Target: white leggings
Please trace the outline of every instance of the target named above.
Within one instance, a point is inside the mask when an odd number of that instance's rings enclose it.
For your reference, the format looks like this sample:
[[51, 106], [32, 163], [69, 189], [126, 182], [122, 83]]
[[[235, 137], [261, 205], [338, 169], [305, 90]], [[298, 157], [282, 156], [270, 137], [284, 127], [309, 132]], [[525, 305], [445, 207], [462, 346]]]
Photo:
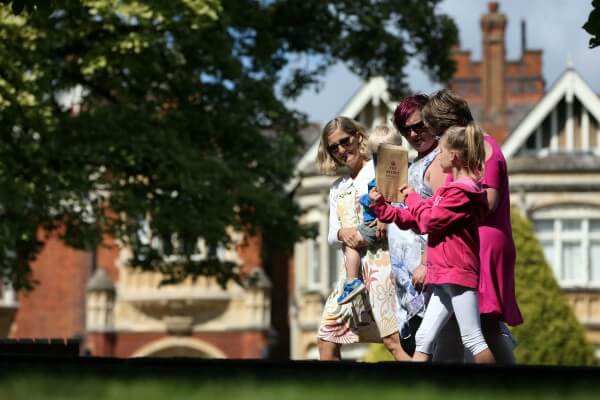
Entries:
[[463, 345], [468, 352], [475, 355], [488, 348], [482, 332], [477, 297], [477, 290], [450, 284], [443, 285], [432, 285], [433, 292], [419, 329], [416, 334], [416, 351], [429, 355], [433, 354], [434, 346], [440, 332], [454, 312], [459, 328]]

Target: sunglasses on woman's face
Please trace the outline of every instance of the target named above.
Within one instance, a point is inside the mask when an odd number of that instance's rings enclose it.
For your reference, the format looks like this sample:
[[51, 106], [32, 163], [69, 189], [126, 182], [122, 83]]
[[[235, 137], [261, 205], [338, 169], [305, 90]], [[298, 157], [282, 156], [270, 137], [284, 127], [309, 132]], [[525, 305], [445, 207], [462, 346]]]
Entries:
[[419, 121], [419, 122], [412, 125], [408, 125], [404, 127], [400, 132], [404, 135], [408, 135], [412, 131], [413, 131], [417, 134], [422, 134], [427, 128], [424, 123], [423, 121]]
[[329, 145], [328, 146], [327, 148], [330, 154], [334, 155], [339, 154], [339, 146], [341, 146], [345, 149], [347, 149], [352, 145], [353, 141], [353, 137], [351, 136], [346, 136], [338, 141], [337, 143], [333, 143]]

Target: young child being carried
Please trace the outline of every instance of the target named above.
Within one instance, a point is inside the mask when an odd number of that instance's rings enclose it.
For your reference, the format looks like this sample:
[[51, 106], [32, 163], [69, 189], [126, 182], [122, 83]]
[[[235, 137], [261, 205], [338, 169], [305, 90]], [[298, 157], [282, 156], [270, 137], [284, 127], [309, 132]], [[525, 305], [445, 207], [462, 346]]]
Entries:
[[401, 188], [407, 195], [405, 202], [408, 208], [404, 209], [388, 205], [376, 188], [369, 192], [373, 210], [381, 222], [394, 222], [402, 229], [414, 229], [427, 234], [427, 272], [425, 284], [432, 287], [432, 295], [421, 324], [416, 334], [416, 348], [413, 361], [430, 361], [434, 346], [440, 332], [454, 312], [456, 316], [463, 344], [477, 363], [491, 363], [496, 362], [482, 334], [477, 297], [479, 273], [479, 247], [478, 224], [486, 214], [488, 209], [486, 193], [479, 184], [485, 159], [483, 132], [473, 121], [465, 127], [453, 127], [448, 129], [441, 140], [440, 165], [444, 172], [452, 174], [454, 180], [440, 187], [431, 199], [424, 200], [409, 187]]
[[[340, 305], [350, 302], [355, 296], [364, 291], [365, 287], [364, 283], [360, 276], [361, 260], [364, 253], [364, 249], [358, 250], [345, 245], [343, 249], [345, 258], [346, 280], [342, 293], [338, 296], [337, 300]], [[358, 225], [357, 229], [361, 236], [368, 243], [365, 249], [371, 247], [385, 238], [377, 238], [377, 224], [376, 217], [370, 207], [370, 202], [368, 193], [361, 196], [360, 201], [363, 212], [363, 219], [362, 223]], [[402, 140], [401, 135], [386, 126], [378, 125], [371, 131], [367, 144], [368, 148], [372, 155], [373, 161], [376, 167], [378, 149], [381, 144], [387, 144], [402, 145]], [[375, 187], [376, 183], [374, 178], [368, 185], [369, 190]]]

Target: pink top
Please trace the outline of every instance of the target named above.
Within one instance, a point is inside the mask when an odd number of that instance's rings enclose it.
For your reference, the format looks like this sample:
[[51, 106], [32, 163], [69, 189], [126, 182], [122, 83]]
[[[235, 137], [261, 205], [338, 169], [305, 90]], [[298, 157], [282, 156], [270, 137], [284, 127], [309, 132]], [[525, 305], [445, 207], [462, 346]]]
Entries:
[[[478, 301], [481, 314], [491, 315], [513, 326], [521, 324], [523, 319], [517, 303], [515, 291], [515, 268], [516, 252], [512, 234], [510, 215], [510, 199], [507, 164], [500, 147], [492, 136], [485, 135], [484, 139], [491, 148], [491, 156], [485, 161], [484, 176], [481, 182], [484, 189], [491, 188], [497, 190], [498, 202], [496, 209], [487, 215], [479, 227], [480, 247], [480, 276], [478, 292]], [[446, 184], [452, 182], [452, 176], [448, 174]]]
[[510, 199], [507, 164], [499, 146], [491, 136], [486, 135], [485, 140], [492, 149], [492, 154], [485, 164], [484, 176], [482, 182], [483, 187], [496, 189], [498, 196], [498, 204], [495, 210], [487, 215], [479, 227], [480, 243], [480, 257], [481, 267], [479, 291], [479, 305], [481, 314], [491, 314], [513, 326], [522, 323], [523, 319], [517, 304], [515, 293], [514, 270], [516, 255], [512, 234], [510, 215]]
[[488, 207], [486, 194], [477, 183], [470, 179], [463, 179], [447, 184], [439, 188], [431, 199], [424, 199], [415, 193], [410, 193], [405, 202], [408, 208], [404, 209], [386, 204], [382, 198], [373, 208], [380, 222], [394, 222], [402, 229], [415, 229], [424, 234], [428, 234], [427, 262], [428, 266], [426, 280], [426, 284], [454, 284], [472, 288], [478, 288], [479, 272], [479, 238], [477, 226], [486, 214]]

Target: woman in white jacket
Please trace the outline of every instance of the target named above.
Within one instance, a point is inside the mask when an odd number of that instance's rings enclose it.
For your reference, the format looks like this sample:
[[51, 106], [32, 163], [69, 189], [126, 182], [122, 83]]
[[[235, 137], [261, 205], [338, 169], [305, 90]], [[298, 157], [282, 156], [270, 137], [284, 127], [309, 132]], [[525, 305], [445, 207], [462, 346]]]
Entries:
[[[339, 305], [337, 299], [346, 280], [342, 277], [326, 301], [318, 333], [320, 360], [336, 360], [341, 358], [340, 345], [361, 342], [382, 342], [398, 361], [411, 359], [401, 347], [397, 324], [395, 285], [391, 273], [391, 263], [385, 240], [379, 247], [367, 249], [362, 259], [362, 276], [366, 289], [366, 296], [358, 296], [350, 303]], [[368, 184], [376, 175], [366, 147], [367, 133], [361, 125], [349, 118], [337, 117], [325, 125], [321, 137], [319, 152], [319, 166], [324, 173], [334, 173], [338, 167], [346, 167], [349, 173], [335, 181], [330, 189], [329, 202], [329, 243], [338, 246], [349, 246], [360, 250], [366, 245], [356, 227], [361, 221], [362, 213], [358, 198], [368, 192]], [[385, 226], [381, 224], [379, 235], [385, 235]]]

